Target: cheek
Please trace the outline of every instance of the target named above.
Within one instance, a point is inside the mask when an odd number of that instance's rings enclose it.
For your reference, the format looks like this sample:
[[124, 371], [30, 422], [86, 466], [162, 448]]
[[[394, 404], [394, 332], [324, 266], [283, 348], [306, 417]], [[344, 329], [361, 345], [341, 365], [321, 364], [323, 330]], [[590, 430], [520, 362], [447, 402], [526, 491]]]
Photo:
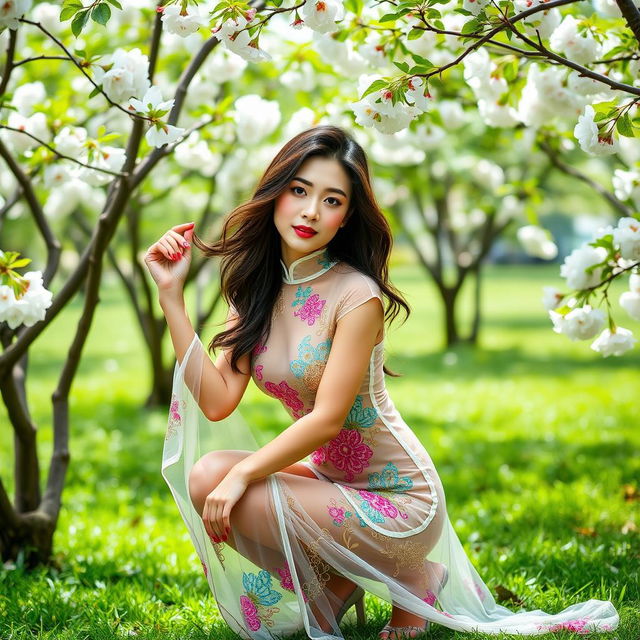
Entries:
[[292, 194], [286, 193], [275, 199], [275, 219], [287, 219], [296, 214], [297, 210], [295, 198]]
[[344, 219], [346, 215], [346, 210], [338, 212], [331, 212], [330, 214], [326, 214], [324, 221], [327, 228], [331, 230], [337, 230], [340, 226]]

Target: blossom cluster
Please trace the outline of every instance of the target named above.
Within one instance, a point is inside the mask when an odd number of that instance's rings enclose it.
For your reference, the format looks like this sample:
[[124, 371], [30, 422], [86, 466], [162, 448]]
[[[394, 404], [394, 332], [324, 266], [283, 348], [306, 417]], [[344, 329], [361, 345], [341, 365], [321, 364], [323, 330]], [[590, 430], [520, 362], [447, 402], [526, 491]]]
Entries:
[[[0, 284], [0, 322], [6, 322], [13, 330], [20, 325], [31, 326], [37, 322], [44, 319], [46, 310], [51, 305], [52, 293], [43, 286], [42, 275], [40, 271], [30, 271], [20, 277], [26, 284], [26, 290], [22, 295], [16, 296], [13, 287], [7, 284]], [[4, 257], [4, 253], [0, 251], [0, 257]]]
[[621, 355], [633, 347], [637, 340], [631, 331], [615, 324], [609, 312], [609, 327], [602, 330], [608, 317], [605, 312], [590, 305], [588, 300], [600, 288], [606, 299], [608, 285], [612, 278], [626, 271], [630, 271], [629, 290], [622, 293], [619, 300], [620, 305], [633, 320], [640, 321], [640, 227], [640, 221], [632, 217], [623, 217], [615, 228], [607, 227], [601, 230], [593, 242], [583, 244], [566, 257], [559, 273], [565, 279], [568, 287], [576, 292], [575, 297], [570, 297], [564, 306], [559, 305], [569, 296], [551, 287], [545, 287], [543, 299], [556, 332], [565, 335], [572, 340], [584, 340], [591, 339], [601, 332], [590, 347], [604, 356]]

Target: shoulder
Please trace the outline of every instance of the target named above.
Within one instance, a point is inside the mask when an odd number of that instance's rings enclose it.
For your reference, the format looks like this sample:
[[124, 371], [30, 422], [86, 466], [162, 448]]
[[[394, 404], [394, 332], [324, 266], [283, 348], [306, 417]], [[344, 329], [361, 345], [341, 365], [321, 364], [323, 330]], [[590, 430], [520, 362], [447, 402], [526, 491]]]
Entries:
[[334, 267], [337, 284], [337, 291], [338, 295], [336, 311], [336, 319], [340, 319], [344, 315], [353, 309], [373, 298], [378, 298], [384, 307], [381, 289], [375, 279], [368, 275], [363, 273], [354, 267], [343, 262], [341, 262]]

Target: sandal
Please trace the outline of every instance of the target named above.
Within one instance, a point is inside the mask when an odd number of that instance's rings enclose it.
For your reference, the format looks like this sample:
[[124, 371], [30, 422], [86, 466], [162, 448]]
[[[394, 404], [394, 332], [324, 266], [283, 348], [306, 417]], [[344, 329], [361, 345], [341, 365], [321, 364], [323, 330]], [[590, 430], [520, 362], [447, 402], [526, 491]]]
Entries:
[[335, 615], [338, 625], [351, 606], [355, 605], [356, 608], [357, 624], [364, 626], [366, 622], [364, 600], [365, 590], [357, 584], [352, 593], [342, 605], [339, 611]]
[[[411, 640], [418, 637], [429, 630], [431, 621], [426, 620], [423, 627], [417, 626], [394, 626], [387, 624], [380, 630], [379, 634], [386, 633], [388, 634], [383, 638], [379, 636], [380, 640]], [[439, 586], [436, 592], [428, 591], [426, 596], [430, 599], [425, 598], [424, 601], [433, 606], [437, 600], [438, 596], [447, 583], [449, 576], [448, 568], [445, 565], [443, 576]], [[414, 631], [416, 635], [409, 635]]]

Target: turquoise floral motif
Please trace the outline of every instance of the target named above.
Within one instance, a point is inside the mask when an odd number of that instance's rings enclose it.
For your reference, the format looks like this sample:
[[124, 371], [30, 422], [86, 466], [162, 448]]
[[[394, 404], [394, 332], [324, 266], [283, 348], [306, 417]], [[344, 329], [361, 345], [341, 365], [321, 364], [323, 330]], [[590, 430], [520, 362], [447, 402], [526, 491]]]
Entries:
[[291, 307], [302, 306], [295, 311], [293, 315], [300, 318], [303, 322], [306, 321], [308, 326], [312, 326], [320, 316], [327, 300], [320, 300], [319, 294], [312, 294], [312, 287], [306, 287], [298, 286], [296, 293], [296, 298], [292, 303]]
[[355, 401], [350, 410], [343, 426], [348, 429], [367, 428], [372, 426], [375, 422], [378, 415], [377, 409], [374, 407], [363, 407], [363, 400], [361, 395], [357, 395]]
[[400, 478], [398, 468], [392, 462], [388, 462], [383, 468], [381, 472], [370, 473], [368, 477], [369, 481], [369, 489], [383, 489], [397, 491], [403, 491], [413, 488], [413, 481], [408, 477], [404, 477]]
[[329, 259], [328, 250], [324, 249], [326, 250], [318, 257], [318, 264], [320, 265], [324, 268], [329, 268], [332, 266], [333, 262]]
[[367, 527], [367, 525], [358, 513], [347, 510], [343, 507], [338, 507], [333, 499], [332, 503], [327, 506], [329, 514], [332, 517], [334, 526], [342, 526], [345, 522], [348, 519], [355, 515], [357, 516], [360, 527]]
[[278, 607], [271, 607], [282, 598], [282, 594], [272, 589], [271, 584], [272, 577], [267, 570], [262, 570], [256, 574], [243, 572], [242, 581], [246, 594], [240, 597], [240, 604], [243, 616], [248, 628], [253, 631], [259, 629], [263, 621], [268, 626], [272, 626], [273, 622], [271, 619], [274, 613], [280, 612]]
[[316, 346], [311, 345], [311, 335], [306, 335], [298, 345], [298, 359], [290, 362], [290, 369], [296, 378], [304, 378], [307, 368], [317, 364], [319, 362], [325, 364], [330, 351], [332, 340], [328, 339], [320, 343]]

